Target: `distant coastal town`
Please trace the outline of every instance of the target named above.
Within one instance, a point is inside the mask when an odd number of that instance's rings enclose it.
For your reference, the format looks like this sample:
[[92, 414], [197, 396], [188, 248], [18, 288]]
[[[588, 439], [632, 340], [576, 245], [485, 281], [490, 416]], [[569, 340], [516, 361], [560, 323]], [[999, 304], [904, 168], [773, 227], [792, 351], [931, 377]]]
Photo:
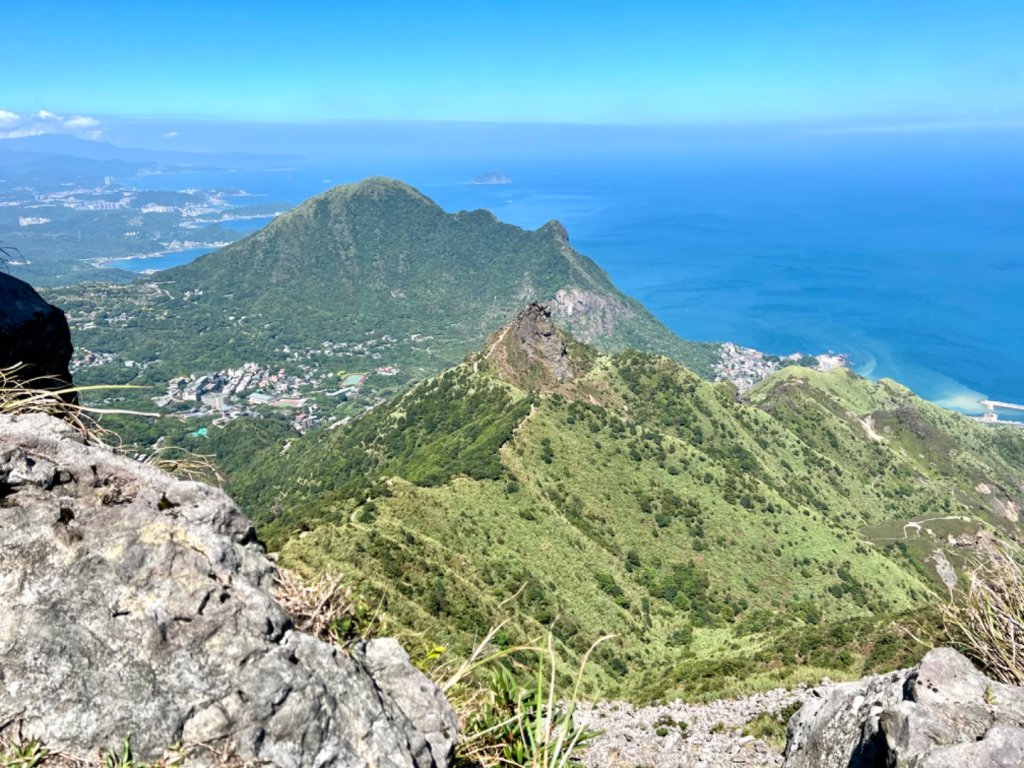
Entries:
[[830, 352], [826, 354], [810, 355], [796, 353], [785, 356], [770, 355], [754, 349], [727, 342], [721, 345], [720, 359], [715, 368], [716, 380], [733, 382], [740, 393], [744, 393], [773, 373], [789, 365], [798, 365], [821, 371], [826, 371], [841, 367], [848, 367], [848, 358], [844, 355]]

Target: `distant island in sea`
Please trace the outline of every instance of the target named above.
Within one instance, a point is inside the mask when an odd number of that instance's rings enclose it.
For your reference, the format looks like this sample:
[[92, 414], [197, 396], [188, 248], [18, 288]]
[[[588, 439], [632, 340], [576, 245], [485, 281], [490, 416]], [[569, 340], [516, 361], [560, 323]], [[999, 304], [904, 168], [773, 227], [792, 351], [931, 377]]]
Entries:
[[512, 180], [510, 176], [503, 172], [496, 171], [492, 171], [481, 175], [477, 176], [470, 180], [469, 184], [482, 185], [504, 185], [511, 184]]

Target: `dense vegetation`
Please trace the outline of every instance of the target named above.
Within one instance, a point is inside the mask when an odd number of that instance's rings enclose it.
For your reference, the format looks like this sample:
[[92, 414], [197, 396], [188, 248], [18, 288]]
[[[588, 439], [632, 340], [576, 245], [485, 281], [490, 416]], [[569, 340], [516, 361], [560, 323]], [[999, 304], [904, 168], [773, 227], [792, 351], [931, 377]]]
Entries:
[[597, 357], [591, 351], [579, 379], [552, 391], [521, 391], [485, 356], [475, 356], [348, 427], [249, 453], [231, 488], [287, 563], [307, 571], [341, 572], [359, 586], [415, 644], [438, 641], [464, 651], [493, 624], [512, 614], [498, 641], [513, 644], [552, 626], [561, 654], [571, 663], [601, 635], [614, 632], [620, 640], [602, 646], [590, 667], [589, 691], [647, 699], [676, 694], [704, 696], [797, 679], [849, 675], [906, 662], [923, 649], [891, 623], [910, 622], [925, 632], [943, 590], [941, 562], [959, 565], [979, 535], [1017, 537], [1023, 433], [986, 427], [923, 402], [891, 381], [872, 384], [842, 369], [824, 375], [792, 367], [767, 380], [741, 402], [730, 384], [709, 384], [669, 359], [636, 352]]
[[161, 363], [150, 369], [150, 378], [234, 366], [250, 360], [266, 364], [286, 364], [286, 350], [317, 349], [325, 342], [361, 342], [386, 335], [404, 341], [417, 334], [431, 338], [383, 362], [436, 373], [460, 360], [530, 300], [553, 300], [560, 290], [577, 290], [589, 304], [564, 318], [568, 325], [603, 350], [634, 347], [675, 357], [702, 374], [709, 375], [718, 353], [716, 345], [685, 342], [662, 325], [640, 304], [619, 292], [598, 265], [569, 247], [564, 229], [554, 221], [533, 232], [499, 222], [491, 213], [481, 210], [449, 214], [411, 187], [388, 179], [374, 179], [336, 188], [311, 199], [246, 238], [184, 266], [160, 272], [161, 295], [154, 301], [128, 292], [87, 285], [47, 292], [49, 298], [75, 317], [101, 306], [107, 318], [125, 313], [126, 320], [77, 331], [75, 343], [95, 351], [127, 353], [136, 361]]

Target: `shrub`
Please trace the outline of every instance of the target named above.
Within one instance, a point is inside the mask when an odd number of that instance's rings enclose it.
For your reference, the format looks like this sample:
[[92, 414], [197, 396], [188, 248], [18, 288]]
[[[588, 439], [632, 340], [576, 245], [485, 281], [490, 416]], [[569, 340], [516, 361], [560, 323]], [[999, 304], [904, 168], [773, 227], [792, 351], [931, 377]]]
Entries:
[[795, 702], [780, 710], [771, 713], [765, 712], [750, 720], [743, 728], [742, 735], [763, 739], [778, 753], [782, 753], [786, 746], [788, 721], [801, 706], [801, 702]]

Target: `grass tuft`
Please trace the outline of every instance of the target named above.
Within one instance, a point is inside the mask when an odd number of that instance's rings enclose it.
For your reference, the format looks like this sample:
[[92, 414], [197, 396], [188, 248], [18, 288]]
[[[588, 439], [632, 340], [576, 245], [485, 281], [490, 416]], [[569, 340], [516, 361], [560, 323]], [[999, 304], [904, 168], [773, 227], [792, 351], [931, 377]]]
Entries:
[[[578, 755], [600, 732], [578, 728], [574, 719], [585, 668], [593, 651], [612, 636], [599, 637], [585, 653], [569, 687], [559, 677], [559, 661], [554, 648], [554, 635], [549, 631], [543, 645], [521, 646], [488, 653], [484, 650], [503, 625], [498, 625], [489, 632], [457, 674], [441, 685], [459, 714], [464, 733], [457, 747], [457, 765], [465, 767], [560, 768], [578, 764]], [[487, 666], [491, 672], [482, 684], [468, 672]], [[532, 660], [532, 670], [522, 660], [511, 663], [514, 658], [523, 659], [524, 653]], [[528, 688], [520, 682], [524, 676], [532, 676], [533, 684]]]
[[991, 544], [967, 573], [967, 586], [965, 590], [952, 592], [949, 602], [943, 608], [943, 618], [946, 632], [953, 644], [974, 661], [990, 676], [1004, 683], [1020, 686], [1024, 684], [1024, 571], [1007, 550]]
[[795, 702], [782, 709], [774, 712], [764, 712], [747, 722], [742, 731], [743, 735], [765, 740], [776, 753], [782, 754], [786, 746], [788, 721], [801, 706], [801, 702]]
[[47, 758], [50, 751], [37, 740], [32, 740], [20, 742], [0, 740], [0, 768], [38, 768]]
[[346, 584], [342, 576], [323, 574], [312, 580], [308, 580], [290, 570], [279, 567], [273, 592], [275, 598], [291, 619], [296, 629], [346, 649], [358, 641], [368, 639], [378, 634], [382, 629], [379, 605], [376, 609], [363, 599], [353, 586]]

